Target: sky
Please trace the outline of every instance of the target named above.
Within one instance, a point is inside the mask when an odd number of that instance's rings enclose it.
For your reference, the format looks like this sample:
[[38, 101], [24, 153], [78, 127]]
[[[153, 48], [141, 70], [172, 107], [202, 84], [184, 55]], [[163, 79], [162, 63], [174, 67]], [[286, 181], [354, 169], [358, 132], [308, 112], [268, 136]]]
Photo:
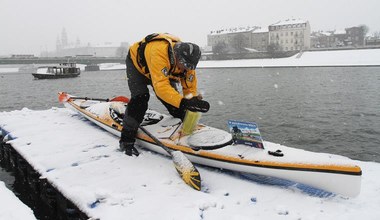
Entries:
[[83, 43], [100, 44], [106, 42], [127, 42], [131, 44], [154, 32], [167, 32], [178, 36], [184, 41], [190, 41], [198, 44], [203, 47], [207, 45], [207, 35], [210, 31], [225, 28], [252, 26], [260, 26], [264, 27], [282, 20], [293, 18], [301, 19], [309, 21], [312, 30], [342, 30], [347, 27], [364, 24], [368, 26], [371, 32], [380, 31], [380, 14], [378, 10], [380, 6], [380, 0], [290, 0], [286, 1], [280, 0], [191, 0], [162, 0], [158, 1], [146, 0], [133, 1], [129, 0], [24, 0], [0, 0], [0, 55], [21, 54], [33, 54], [38, 55], [42, 52], [55, 50], [57, 38], [65, 27], [69, 42], [74, 42], [78, 39]]

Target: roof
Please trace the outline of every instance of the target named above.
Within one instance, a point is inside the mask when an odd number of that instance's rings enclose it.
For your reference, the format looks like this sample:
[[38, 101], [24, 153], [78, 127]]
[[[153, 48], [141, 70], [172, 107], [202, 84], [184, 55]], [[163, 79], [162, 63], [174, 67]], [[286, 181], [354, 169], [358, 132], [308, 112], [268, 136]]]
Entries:
[[236, 33], [249, 32], [253, 32], [255, 30], [260, 28], [261, 27], [253, 26], [249, 26], [245, 27], [231, 28], [227, 28], [211, 31], [210, 35], [216, 35], [225, 34]]
[[269, 32], [268, 27], [263, 27], [265, 28], [258, 28], [252, 31], [252, 33], [264, 33]]
[[278, 21], [278, 22], [271, 25], [269, 26], [277, 26], [286, 25], [299, 24], [303, 24], [309, 22], [304, 20], [298, 19], [289, 19], [282, 21]]

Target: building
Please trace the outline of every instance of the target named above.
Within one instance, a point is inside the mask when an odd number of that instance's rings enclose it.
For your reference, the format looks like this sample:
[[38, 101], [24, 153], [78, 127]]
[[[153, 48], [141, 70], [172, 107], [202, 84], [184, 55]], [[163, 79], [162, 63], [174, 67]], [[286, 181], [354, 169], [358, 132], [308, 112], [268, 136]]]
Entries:
[[258, 52], [268, 51], [268, 45], [275, 45], [276, 51], [293, 51], [306, 50], [310, 48], [310, 27], [309, 22], [297, 19], [288, 20], [280, 21], [274, 24], [268, 26], [268, 28], [263, 28], [255, 26], [242, 28], [236, 28], [224, 29], [213, 31], [207, 37], [208, 46], [212, 47], [214, 52], [219, 51], [221, 46], [229, 53], [252, 51]]
[[121, 57], [126, 56], [126, 52], [129, 47], [128, 43], [125, 42], [121, 43], [114, 43], [106, 42], [106, 43], [95, 45], [88, 44], [87, 46], [76, 46], [68, 47], [57, 50], [55, 56], [59, 57], [70, 56], [84, 56], [105, 57]]
[[246, 48], [252, 48], [252, 32], [260, 28], [256, 26], [251, 26], [253, 27], [248, 26], [248, 27], [233, 28], [216, 30], [217, 31], [211, 31], [211, 32], [207, 37], [207, 44], [213, 48], [223, 45], [230, 52], [235, 53], [240, 51], [238, 50], [243, 50]]
[[109, 42], [93, 45], [89, 43], [85, 44], [81, 44], [81, 41], [77, 38], [75, 43], [68, 40], [68, 36], [64, 27], [61, 34], [61, 38], [57, 35], [56, 46], [56, 51], [51, 53], [44, 54], [45, 56], [66, 57], [86, 56], [91, 57], [125, 57], [129, 48], [129, 44], [126, 42], [117, 43]]
[[346, 31], [339, 31], [335, 30], [333, 31], [322, 31], [312, 32], [311, 35], [311, 48], [323, 48], [340, 47], [345, 46], [346, 36]]
[[369, 46], [380, 46], [380, 37], [378, 36], [370, 36], [366, 38], [366, 45]]
[[358, 26], [356, 27], [346, 28], [346, 33], [347, 37], [346, 39], [347, 45], [358, 46], [364, 46], [365, 42], [365, 34], [366, 36], [365, 30], [363, 26]]
[[250, 45], [249, 47], [258, 51], [267, 51], [267, 50], [269, 43], [269, 35], [268, 28], [258, 28], [254, 30], [253, 30], [251, 34], [251, 40]]
[[348, 46], [360, 47], [366, 45], [365, 36], [365, 30], [364, 26], [353, 27], [347, 28], [343, 31], [336, 31], [338, 30], [330, 31], [320, 31], [311, 33], [311, 48], [331, 48]]
[[284, 51], [305, 50], [310, 49], [310, 26], [309, 22], [297, 19], [290, 19], [278, 22], [269, 26], [269, 44], [278, 45], [280, 50]]

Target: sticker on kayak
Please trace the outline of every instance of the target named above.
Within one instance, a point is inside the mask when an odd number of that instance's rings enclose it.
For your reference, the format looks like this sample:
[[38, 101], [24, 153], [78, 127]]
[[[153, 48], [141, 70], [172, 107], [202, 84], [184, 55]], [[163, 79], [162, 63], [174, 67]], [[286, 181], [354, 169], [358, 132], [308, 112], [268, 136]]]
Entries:
[[258, 126], [256, 123], [252, 122], [247, 122], [232, 120], [228, 120], [228, 124], [229, 130], [232, 135], [233, 141], [236, 144], [242, 144], [258, 148], [264, 149], [263, 142], [261, 135], [259, 131]]

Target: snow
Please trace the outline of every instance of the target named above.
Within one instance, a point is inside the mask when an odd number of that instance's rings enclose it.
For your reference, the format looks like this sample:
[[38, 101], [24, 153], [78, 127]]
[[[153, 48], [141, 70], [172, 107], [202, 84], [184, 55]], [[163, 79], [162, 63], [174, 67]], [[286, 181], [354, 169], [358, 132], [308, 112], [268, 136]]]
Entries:
[[279, 21], [269, 26], [276, 26], [287, 25], [302, 24], [306, 23], [307, 21], [299, 19], [289, 19], [285, 20]]
[[[336, 195], [318, 196], [312, 195], [293, 185], [287, 186], [272, 185], [250, 180], [238, 174], [202, 166], [196, 166], [202, 177], [202, 190], [199, 192], [186, 185], [178, 175], [170, 158], [159, 155], [140, 148], [140, 157], [129, 157], [118, 151], [118, 138], [99, 128], [69, 109], [56, 108], [40, 111], [25, 109], [0, 113], [0, 127], [9, 132], [14, 139], [9, 141], [19, 153], [29, 160], [33, 167], [91, 217], [104, 220], [131, 219], [279, 219], [324, 219], [328, 220], [343, 219], [377, 219], [380, 214], [380, 163], [355, 161], [363, 170], [361, 194], [353, 198]], [[0, 189], [0, 210], [3, 210], [3, 198], [6, 194]], [[19, 210], [15, 204], [9, 202], [10, 208]]]
[[270, 59], [252, 59], [236, 60], [204, 61], [200, 61], [197, 68], [212, 68], [235, 67], [304, 67], [327, 66], [363, 66], [380, 65], [380, 49], [359, 49], [357, 50], [347, 50], [325, 51], [308, 51], [299, 53], [291, 57], [286, 58]]
[[10, 190], [6, 188], [4, 182], [0, 181], [0, 219], [3, 220], [34, 220], [36, 219], [31, 209], [20, 201]]
[[252, 32], [257, 29], [260, 29], [260, 27], [254, 26], [248, 26], [246, 27], [224, 28], [217, 30], [211, 31], [211, 34], [209, 35], [215, 35], [226, 34], [235, 33], [248, 32]]
[[269, 32], [269, 31], [268, 27], [264, 27], [262, 28], [258, 28], [251, 32], [254, 33], [265, 33]]
[[99, 64], [100, 71], [101, 70], [122, 70], [126, 69], [126, 65], [125, 64], [115, 63], [101, 63], [103, 64]]

